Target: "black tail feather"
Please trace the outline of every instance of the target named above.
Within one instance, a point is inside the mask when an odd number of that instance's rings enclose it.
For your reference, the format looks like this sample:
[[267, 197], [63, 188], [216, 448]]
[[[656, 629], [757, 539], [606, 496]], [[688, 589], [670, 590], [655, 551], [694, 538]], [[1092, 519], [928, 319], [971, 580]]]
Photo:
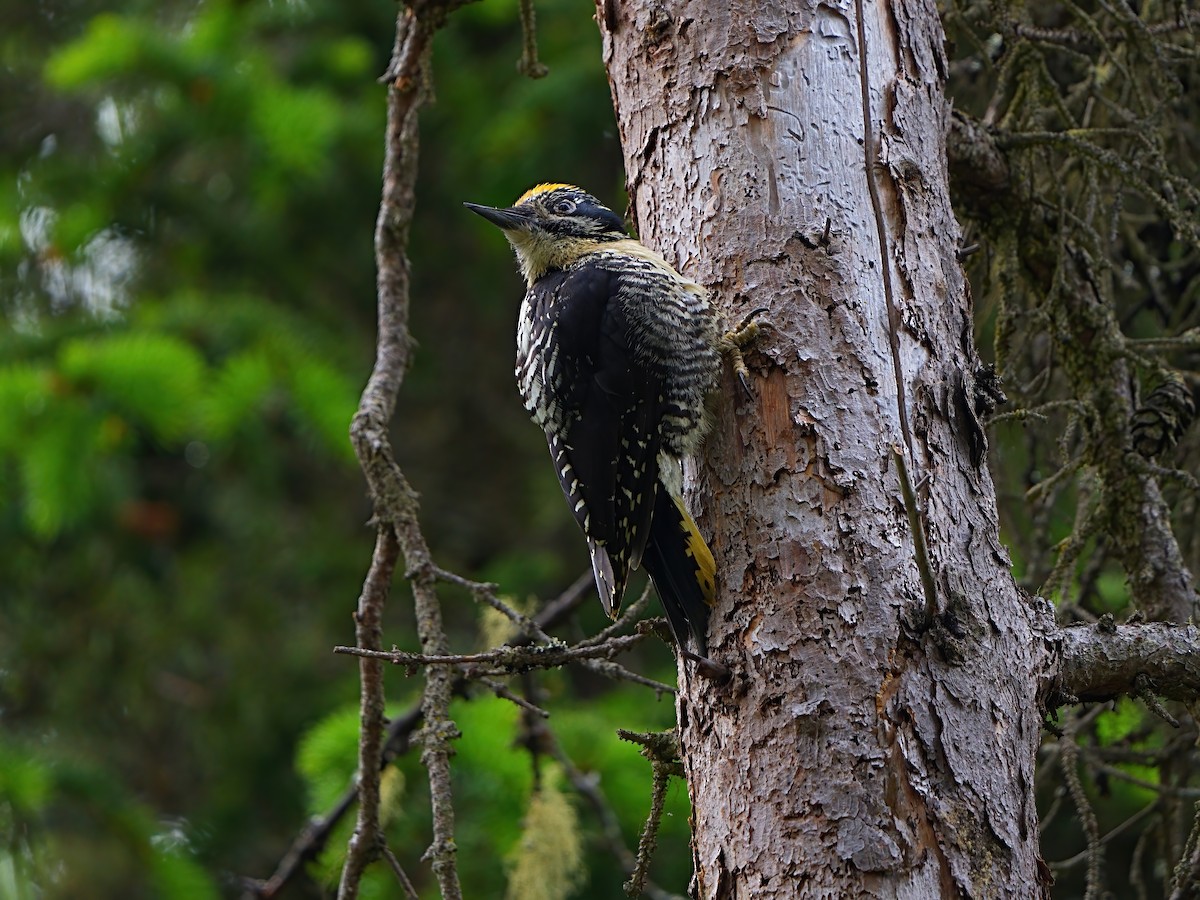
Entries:
[[686, 650], [689, 636], [696, 654], [707, 657], [707, 629], [709, 612], [714, 600], [714, 561], [694, 522], [680, 501], [670, 496], [666, 486], [659, 483], [650, 533], [642, 560], [643, 565], [653, 580], [677, 644]]

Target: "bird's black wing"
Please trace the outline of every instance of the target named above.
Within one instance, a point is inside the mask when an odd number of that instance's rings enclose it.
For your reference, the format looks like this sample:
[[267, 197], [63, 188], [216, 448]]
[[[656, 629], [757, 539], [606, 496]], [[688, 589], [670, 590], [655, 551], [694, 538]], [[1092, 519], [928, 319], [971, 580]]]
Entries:
[[658, 480], [658, 453], [661, 445], [662, 389], [657, 372], [636, 363], [630, 344], [629, 324], [617, 300], [622, 274], [587, 261], [566, 271], [547, 274], [531, 290], [544, 293], [538, 299], [554, 337], [543, 345], [546, 401], [557, 404], [559, 429], [547, 422], [548, 442], [560, 484], [579, 525], [587, 536], [601, 599], [610, 615], [619, 608], [629, 571], [640, 563], [653, 513]]

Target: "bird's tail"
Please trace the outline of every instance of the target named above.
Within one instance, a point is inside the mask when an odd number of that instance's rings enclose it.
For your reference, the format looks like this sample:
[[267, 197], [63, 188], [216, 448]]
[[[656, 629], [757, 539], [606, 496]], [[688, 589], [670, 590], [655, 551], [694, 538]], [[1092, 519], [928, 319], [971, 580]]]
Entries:
[[622, 560], [615, 568], [605, 545], [598, 543], [589, 536], [587, 539], [597, 590], [603, 609], [610, 619], [615, 619], [619, 612], [628, 573], [628, 565]]
[[655, 508], [648, 541], [641, 561], [654, 582], [675, 639], [681, 648], [685, 648], [690, 634], [696, 654], [707, 656], [706, 637], [709, 611], [715, 600], [715, 562], [711, 552], [680, 498], [672, 493], [665, 484], [660, 482], [656, 494]]

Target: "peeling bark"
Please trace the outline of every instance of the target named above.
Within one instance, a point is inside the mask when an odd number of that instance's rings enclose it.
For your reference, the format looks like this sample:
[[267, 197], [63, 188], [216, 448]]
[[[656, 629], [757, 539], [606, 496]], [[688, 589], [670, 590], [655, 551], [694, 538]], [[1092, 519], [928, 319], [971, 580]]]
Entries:
[[[970, 298], [956, 255], [959, 230], [948, 201], [942, 32], [934, 4], [865, 2], [713, 5], [698, 0], [601, 3], [599, 19], [625, 154], [631, 200], [642, 239], [710, 289], [730, 321], [763, 306], [764, 336], [750, 356], [755, 400], [742, 400], [729, 378], [705, 458], [689, 471], [690, 496], [719, 562], [719, 594], [709, 638], [712, 656], [736, 674], [727, 689], [682, 671], [678, 712], [694, 820], [695, 894], [701, 898], [870, 897], [1032, 897], [1045, 894], [1045, 871], [1038, 857], [1032, 771], [1055, 644], [1050, 606], [1021, 596], [998, 538], [994, 489], [981, 462], [985, 440], [974, 413]], [[890, 452], [902, 447], [922, 507], [937, 595], [936, 617], [927, 617], [910, 529]]]

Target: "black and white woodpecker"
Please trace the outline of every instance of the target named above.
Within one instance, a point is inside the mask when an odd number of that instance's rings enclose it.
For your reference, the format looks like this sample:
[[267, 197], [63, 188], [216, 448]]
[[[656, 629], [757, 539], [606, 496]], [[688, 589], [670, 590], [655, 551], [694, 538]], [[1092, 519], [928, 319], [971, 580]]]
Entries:
[[661, 256], [627, 235], [621, 217], [576, 186], [553, 183], [534, 186], [507, 209], [464, 204], [501, 229], [513, 247], [527, 287], [518, 322], [516, 376], [527, 410], [546, 433], [551, 457], [566, 499], [587, 540], [600, 601], [611, 618], [618, 613], [630, 572], [643, 565], [652, 577], [677, 644], [685, 655], [705, 656], [708, 615], [715, 593], [715, 559], [682, 501], [682, 459], [698, 450], [710, 422], [705, 403], [718, 382], [722, 352], [732, 352], [744, 385], [745, 370], [737, 350], [747, 331], [723, 334], [704, 289], [676, 272]]

